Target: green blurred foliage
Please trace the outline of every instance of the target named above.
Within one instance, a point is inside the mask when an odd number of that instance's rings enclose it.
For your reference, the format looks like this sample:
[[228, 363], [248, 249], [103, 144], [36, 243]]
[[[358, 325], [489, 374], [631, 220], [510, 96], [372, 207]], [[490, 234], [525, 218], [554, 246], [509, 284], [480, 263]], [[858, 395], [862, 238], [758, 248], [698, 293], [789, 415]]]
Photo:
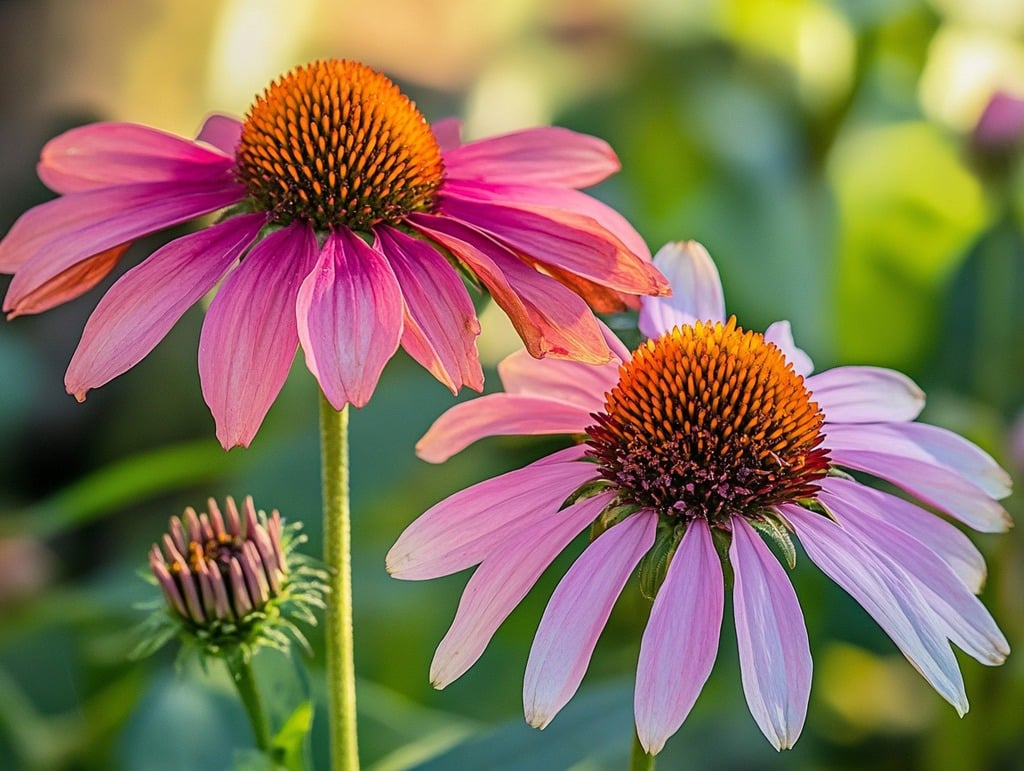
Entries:
[[[749, 328], [787, 317], [820, 369], [840, 363], [872, 363], [908, 371], [930, 392], [926, 419], [962, 432], [996, 455], [1020, 481], [1024, 459], [1009, 454], [1011, 424], [1024, 405], [1024, 170], [1019, 149], [987, 165], [964, 133], [923, 107], [918, 85], [952, 3], [707, 1], [678, 14], [666, 3], [642, 3], [573, 37], [543, 13], [509, 45], [558, 61], [571, 48], [578, 69], [557, 74], [578, 92], [554, 100], [553, 121], [608, 139], [620, 154], [624, 170], [594, 193], [624, 212], [655, 249], [666, 240], [699, 238], [718, 261], [730, 309]], [[194, 355], [202, 311], [194, 308], [145, 362], [77, 405], [63, 393], [61, 374], [99, 290], [77, 302], [0, 328], [0, 546], [0, 769], [216, 769], [252, 765], [247, 725], [223, 672], [178, 671], [169, 652], [143, 662], [127, 662], [132, 630], [154, 590], [136, 575], [170, 515], [213, 496], [253, 494], [258, 505], [305, 522], [310, 554], [319, 553], [319, 485], [315, 387], [300, 361], [250, 450], [219, 451], [198, 387]], [[466, 575], [424, 583], [395, 582], [384, 571], [384, 554], [404, 526], [443, 496], [556, 449], [551, 440], [489, 439], [437, 468], [414, 458], [414, 442], [452, 401], [448, 392], [401, 354], [389, 366], [370, 405], [352, 415], [355, 616], [362, 758], [369, 769], [607, 769], [624, 767], [630, 740], [632, 672], [648, 607], [635, 584], [623, 594], [578, 696], [544, 733], [526, 728], [520, 715], [521, 683], [530, 641], [549, 594], [583, 543], [563, 555], [501, 628], [478, 665], [443, 692], [434, 692], [426, 679], [432, 652], [453, 616]], [[743, 705], [732, 626], [726, 617], [718, 665], [691, 716], [665, 749], [662, 768], [1019, 769], [1024, 750], [1018, 707], [1024, 702], [1024, 664], [1017, 653], [999, 670], [962, 659], [973, 710], [962, 720], [930, 690], [856, 604], [816, 572], [801, 554], [793, 574], [807, 619], [817, 669], [806, 730], [794, 750], [778, 756], [762, 738]], [[985, 599], [1015, 647], [1024, 641], [1024, 543], [1019, 534], [976, 538], [991, 563]], [[273, 717], [278, 731], [308, 698], [316, 705], [309, 755], [323, 768], [322, 661], [302, 660], [309, 677], [279, 661], [262, 663], [261, 684], [285, 707]], [[49, 135], [86, 117], [60, 114], [32, 124], [37, 133], [8, 144], [0, 228], [47, 195], [31, 175], [34, 154]], [[406, 85], [432, 119], [462, 110], [463, 91], [429, 90], [409, 80]], [[0, 6], [23, 25], [35, 19], [27, 2]], [[598, 88], [585, 73], [606, 72], [611, 61], [617, 76]], [[159, 241], [132, 250], [139, 260]], [[491, 361], [487, 387], [498, 387]]]

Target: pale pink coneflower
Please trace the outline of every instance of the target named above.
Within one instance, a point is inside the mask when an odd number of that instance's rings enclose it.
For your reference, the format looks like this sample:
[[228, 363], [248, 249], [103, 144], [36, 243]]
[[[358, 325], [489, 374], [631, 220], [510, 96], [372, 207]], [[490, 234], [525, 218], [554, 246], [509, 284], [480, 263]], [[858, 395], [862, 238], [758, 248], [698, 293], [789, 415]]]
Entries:
[[[839, 367], [811, 376], [811, 359], [794, 345], [788, 322], [775, 322], [762, 336], [727, 319], [717, 270], [704, 248], [691, 242], [665, 246], [653, 260], [673, 285], [672, 299], [643, 299], [639, 327], [648, 338], [632, 355], [606, 330], [617, 360], [601, 366], [532, 359], [518, 351], [498, 366], [506, 390], [457, 405], [436, 422], [417, 446], [421, 458], [439, 463], [479, 438], [501, 434], [570, 434], [581, 443], [455, 494], [434, 506], [406, 529], [388, 555], [388, 570], [399, 579], [429, 579], [478, 565], [463, 594], [453, 623], [434, 655], [430, 680], [442, 688], [463, 674], [481, 655], [495, 631], [557, 555], [581, 532], [593, 526], [594, 538], [558, 584], [541, 619], [528, 660], [523, 690], [526, 719], [542, 729], [576, 692], [613, 605], [638, 564], [642, 589], [654, 599], [639, 653], [634, 706], [638, 738], [648, 753], [657, 753], [685, 719], [710, 673], [717, 654], [726, 586], [723, 560], [730, 566], [741, 675], [748, 707], [763, 733], [778, 750], [794, 745], [805, 721], [813, 665], [800, 604], [772, 543], [792, 568], [795, 534], [810, 560], [861, 604], [933, 687], [963, 715], [969, 705], [950, 641], [986, 665], [1001, 664], [1009, 650], [1006, 640], [976, 595], [986, 578], [983, 557], [961, 531], [921, 503], [982, 532], [1005, 531], [1010, 520], [996, 500], [1009, 494], [1009, 477], [985, 451], [950, 431], [915, 421], [925, 401], [922, 391], [902, 373], [875, 367]], [[913, 501], [861, 484], [842, 470], [854, 470], [887, 480], [907, 492]]]
[[110, 273], [132, 241], [212, 212], [223, 212], [215, 224], [170, 242], [126, 273], [104, 294], [88, 322], [65, 377], [66, 390], [80, 399], [144, 359], [187, 309], [223, 280], [202, 327], [198, 361], [203, 395], [214, 417], [223, 446], [248, 445], [280, 390], [300, 344], [308, 367], [335, 408], [366, 405], [386, 363], [400, 346], [455, 393], [463, 384], [480, 391], [483, 378], [474, 342], [480, 328], [462, 273], [486, 289], [509, 316], [531, 354], [600, 363], [612, 358], [588, 303], [599, 312], [636, 305], [636, 295], [668, 291], [641, 238], [619, 214], [576, 189], [596, 184], [619, 169], [618, 159], [604, 141], [557, 127], [535, 128], [462, 144], [454, 119], [430, 126], [412, 102], [385, 76], [357, 62], [328, 59], [297, 68], [270, 85], [241, 121], [221, 115], [210, 118], [194, 141], [135, 124], [101, 123], [70, 130], [43, 147], [39, 177], [62, 196], [25, 212], [0, 244], [0, 272], [14, 274], [3, 305], [10, 317], [41, 312], [83, 294]]

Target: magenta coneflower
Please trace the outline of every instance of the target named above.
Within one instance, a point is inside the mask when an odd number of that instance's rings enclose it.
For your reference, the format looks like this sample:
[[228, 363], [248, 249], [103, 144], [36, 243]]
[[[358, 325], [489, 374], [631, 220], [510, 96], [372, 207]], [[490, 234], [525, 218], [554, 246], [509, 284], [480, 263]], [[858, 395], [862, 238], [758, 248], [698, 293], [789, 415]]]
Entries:
[[962, 714], [969, 707], [951, 641], [984, 664], [999, 664], [1008, 652], [1007, 642], [977, 597], [986, 573], [982, 556], [956, 527], [915, 503], [857, 482], [840, 469], [853, 469], [888, 480], [916, 499], [980, 531], [1002, 531], [1009, 518], [995, 500], [1009, 494], [1009, 477], [984, 451], [949, 430], [914, 422], [924, 403], [923, 392], [899, 372], [872, 367], [840, 367], [809, 377], [811, 360], [793, 344], [788, 322], [776, 322], [763, 334], [744, 330], [726, 316], [717, 270], [703, 248], [692, 242], [667, 245], [654, 259], [673, 285], [673, 299], [644, 299], [640, 327], [649, 338], [632, 355], [605, 331], [618, 360], [599, 366], [531, 359], [519, 351], [498, 368], [507, 390], [455, 406], [435, 423], [417, 448], [425, 460], [440, 462], [478, 438], [498, 434], [573, 434], [582, 442], [525, 467], [466, 489], [435, 505], [405, 531], [388, 555], [388, 570], [399, 579], [428, 579], [480, 564], [467, 585], [453, 623], [435, 654], [430, 677], [437, 688], [449, 684], [476, 662], [496, 629], [557, 555], [588, 526], [597, 535], [559, 583], [541, 620], [527, 664], [523, 696], [527, 721], [543, 728], [576, 692], [615, 600], [639, 564], [642, 588], [655, 599], [641, 644], [635, 692], [636, 728], [644, 749], [655, 754], [681, 725], [709, 675], [717, 653], [726, 585], [720, 554], [728, 553], [743, 687], [751, 712], [764, 734], [779, 749], [792, 746], [803, 727], [813, 665], [800, 606], [785, 571], [766, 541], [794, 562], [793, 533], [810, 559], [863, 606], [937, 691]]
[[300, 342], [308, 366], [334, 408], [367, 403], [385, 364], [400, 346], [454, 392], [464, 385], [480, 390], [483, 378], [475, 347], [479, 321], [459, 273], [472, 275], [510, 316], [531, 354], [605, 363], [612, 357], [587, 303], [601, 312], [636, 303], [635, 295], [668, 291], [640, 237], [618, 213], [574, 189], [593, 185], [618, 170], [618, 159], [604, 141], [558, 128], [536, 128], [461, 145], [457, 121], [443, 121], [433, 127], [387, 77], [359, 63], [330, 59], [296, 69], [276, 81], [255, 101], [243, 123], [220, 115], [211, 118], [195, 142], [140, 125], [101, 123], [72, 130], [46, 144], [38, 169], [43, 182], [63, 196], [25, 212], [0, 244], [0, 272], [14, 273], [3, 307], [10, 317], [47, 310], [87, 291], [108, 274], [134, 239], [224, 209], [216, 224], [171, 242], [129, 271], [107, 291], [89, 320], [64, 380], [78, 400], [145, 358], [187, 309], [225, 279], [205, 318], [198, 352], [202, 389], [223, 446], [248, 445], [282, 386]]

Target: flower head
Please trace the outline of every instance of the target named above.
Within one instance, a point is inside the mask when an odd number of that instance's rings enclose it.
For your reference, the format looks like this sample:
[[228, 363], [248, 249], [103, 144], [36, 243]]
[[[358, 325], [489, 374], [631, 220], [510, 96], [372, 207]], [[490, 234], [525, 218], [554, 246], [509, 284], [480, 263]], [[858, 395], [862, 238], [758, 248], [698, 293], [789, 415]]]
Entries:
[[208, 499], [208, 512], [198, 513], [189, 506], [181, 517], [171, 517], [169, 531], [149, 553], [149, 565], [166, 601], [166, 611], [155, 614], [142, 649], [149, 651], [176, 634], [197, 645], [205, 655], [241, 654], [246, 657], [265, 644], [287, 651], [291, 638], [306, 646], [306, 640], [293, 621], [315, 624], [314, 608], [323, 606], [322, 575], [292, 552], [299, 541], [294, 527], [286, 529], [277, 510], [269, 516], [256, 511], [252, 498], [247, 496], [240, 513], [232, 497], [228, 497], [223, 515], [215, 499]]
[[[421, 457], [438, 463], [481, 437], [499, 434], [571, 434], [581, 442], [525, 467], [463, 490], [431, 508], [405, 531], [388, 554], [388, 570], [398, 578], [427, 579], [478, 565], [432, 662], [431, 681], [442, 688], [465, 672], [482, 653], [491, 636], [555, 557], [585, 528], [596, 535], [553, 592], [536, 634], [524, 678], [526, 720], [543, 728], [575, 693], [616, 599], [638, 565], [642, 591], [654, 600], [639, 654], [634, 706], [638, 735], [645, 749], [655, 754], [684, 721], [714, 665], [723, 615], [727, 562], [732, 574], [733, 604], [744, 692], [752, 714], [765, 736], [779, 749], [793, 746], [805, 721], [813, 666], [800, 604], [772, 544], [790, 568], [796, 563], [795, 534], [811, 561], [858, 601], [939, 693], [962, 713], [968, 709], [962, 678], [950, 641], [986, 665], [1001, 663], [1009, 651], [1006, 640], [976, 596], [985, 578], [983, 557], [958, 528], [920, 505], [924, 504], [981, 531], [1000, 531], [1010, 523], [997, 499], [1009, 494], [1009, 477], [985, 452], [952, 432], [915, 421], [925, 398], [915, 384], [899, 372], [872, 367], [840, 367], [811, 376], [812, 362], [793, 342], [788, 322], [773, 323], [763, 334], [743, 329], [726, 315], [717, 269], [703, 248], [691, 242], [665, 246], [654, 259], [674, 287], [671, 299], [644, 298], [639, 323], [647, 338], [632, 355], [605, 329], [616, 360], [600, 366], [528, 358], [518, 351], [498, 367], [506, 390], [457, 405], [439, 419], [417, 446]], [[857, 483], [843, 469], [857, 470], [886, 480], [908, 492], [910, 500]]]
[[454, 393], [464, 384], [480, 391], [483, 378], [474, 343], [480, 327], [462, 274], [481, 284], [509, 315], [531, 354], [603, 363], [612, 357], [587, 303], [600, 312], [637, 305], [636, 295], [668, 291], [640, 237], [619, 214], [576, 189], [597, 183], [618, 169], [617, 157], [603, 141], [559, 128], [539, 128], [462, 144], [457, 121], [429, 125], [413, 103], [385, 76], [357, 62], [330, 60], [299, 67], [270, 85], [241, 122], [222, 115], [209, 119], [195, 142], [134, 124], [101, 123], [71, 130], [46, 144], [38, 168], [41, 180], [63, 196], [25, 212], [0, 244], [0, 271], [14, 274], [3, 305], [10, 317], [47, 310], [82, 294], [110, 273], [134, 239], [221, 210], [216, 224], [168, 243], [120, 278], [104, 295], [86, 326], [65, 378], [66, 389], [78, 398], [134, 366], [153, 349], [185, 311], [223, 280], [203, 325], [199, 348], [201, 386], [224, 447], [249, 444], [288, 374], [297, 346], [334, 407], [368, 402], [384, 366], [400, 345]]

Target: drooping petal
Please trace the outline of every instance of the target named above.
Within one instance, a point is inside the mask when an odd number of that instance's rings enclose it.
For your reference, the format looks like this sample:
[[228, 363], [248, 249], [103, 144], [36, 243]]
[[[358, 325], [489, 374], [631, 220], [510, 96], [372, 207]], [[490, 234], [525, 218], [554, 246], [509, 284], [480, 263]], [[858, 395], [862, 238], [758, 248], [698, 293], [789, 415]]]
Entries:
[[457, 404], [438, 418], [416, 445], [416, 453], [423, 460], [433, 463], [441, 463], [479, 439], [499, 435], [541, 435], [580, 434], [594, 422], [588, 410], [580, 406], [539, 396], [502, 393], [495, 393]]
[[622, 589], [640, 560], [653, 544], [657, 525], [657, 514], [642, 510], [605, 531], [581, 555], [558, 584], [544, 612], [532, 645], [524, 679], [524, 709], [527, 722], [534, 727], [543, 728], [571, 698], [582, 681], [598, 638]]
[[614, 493], [606, 493], [580, 502], [559, 512], [548, 509], [543, 517], [503, 539], [496, 549], [480, 564], [465, 588], [453, 623], [435, 652], [430, 671], [431, 684], [441, 689], [463, 674], [480, 657], [499, 626], [522, 600], [544, 571], [565, 547], [600, 515], [601, 510], [611, 502]]
[[106, 277], [118, 263], [131, 244], [124, 244], [112, 248], [81, 261], [50, 279], [22, 297], [8, 309], [7, 319], [10, 320], [18, 316], [41, 313], [83, 295]]
[[87, 391], [102, 385], [131, 368], [145, 357], [168, 332], [184, 312], [208, 292], [252, 243], [267, 218], [262, 214], [252, 214], [233, 218], [212, 227], [170, 242], [123, 276], [107, 291], [86, 324], [81, 340], [66, 373], [65, 386], [81, 402]]
[[214, 171], [227, 176], [232, 163], [230, 158], [187, 139], [146, 126], [136, 124], [99, 122], [69, 130], [49, 141], [43, 148], [37, 170], [40, 179], [54, 191], [64, 194], [87, 191], [118, 185], [174, 181], [188, 178], [197, 173], [206, 178]]
[[836, 517], [838, 522], [877, 553], [885, 555], [903, 570], [945, 625], [945, 636], [982, 664], [995, 665], [1002, 664], [1009, 652], [1009, 645], [985, 607], [941, 558], [914, 538], [889, 523], [864, 513], [857, 502], [850, 502], [823, 490], [819, 498]]
[[529, 185], [494, 184], [490, 182], [467, 182], [447, 180], [443, 189], [445, 194], [457, 196], [473, 200], [493, 202], [516, 208], [531, 210], [543, 214], [552, 210], [573, 212], [593, 220], [619, 240], [632, 253], [648, 263], [653, 260], [646, 243], [629, 221], [614, 209], [593, 197], [579, 191], [562, 187]]
[[785, 320], [781, 320], [772, 323], [765, 331], [763, 336], [766, 341], [775, 344], [785, 354], [786, 358], [793, 366], [794, 372], [806, 378], [813, 370], [813, 361], [807, 353], [796, 346], [792, 333], [790, 322]]
[[455, 271], [433, 246], [390, 227], [378, 227], [379, 247], [393, 269], [404, 299], [404, 322], [401, 344], [409, 354], [455, 394], [464, 383], [479, 392], [483, 387], [483, 375], [476, 346], [476, 338], [481, 330], [472, 301], [462, 281]]
[[199, 369], [203, 395], [216, 421], [217, 436], [225, 450], [235, 446], [248, 446], [286, 379], [298, 344], [295, 305], [300, 283], [312, 268], [317, 254], [316, 236], [307, 224], [295, 223], [269, 234], [251, 250], [238, 268], [229, 275], [210, 306], [202, 328], [199, 350]]
[[836, 477], [828, 477], [819, 483], [822, 489], [857, 504], [862, 512], [885, 521], [907, 533], [942, 558], [973, 593], [980, 592], [987, 575], [984, 557], [968, 537], [953, 525], [932, 513], [896, 496]]
[[394, 577], [407, 580], [424, 580], [454, 573], [479, 563], [508, 537], [540, 520], [552, 517], [569, 495], [581, 485], [597, 477], [597, 466], [580, 461], [584, 447], [574, 446], [522, 468], [482, 482], [460, 491], [436, 504], [407, 527], [385, 557], [387, 569]]
[[826, 443], [834, 463], [871, 474], [891, 482], [925, 502], [942, 510], [973, 528], [983, 532], [1003, 532], [1013, 523], [1007, 512], [979, 486], [927, 454], [926, 450], [895, 432], [884, 430], [913, 424], [866, 424], [861, 426], [825, 425]]
[[712, 259], [702, 245], [695, 241], [667, 243], [654, 256], [654, 264], [667, 278], [672, 290], [671, 297], [646, 297], [641, 300], [641, 307], [638, 323], [641, 332], [649, 338], [655, 338], [677, 326], [699, 321], [725, 321], [725, 310], [724, 297], [718, 271]]
[[590, 413], [602, 409], [605, 393], [617, 384], [620, 363], [617, 359], [601, 366], [557, 359], [535, 359], [526, 350], [522, 349], [508, 356], [498, 364], [498, 372], [507, 394], [535, 396], [576, 405]]
[[825, 415], [825, 421], [832, 423], [880, 423], [913, 421], [920, 413], [925, 403], [925, 394], [909, 377], [895, 370], [866, 366], [845, 366], [831, 369], [808, 378], [807, 384]]
[[580, 188], [595, 185], [620, 169], [618, 158], [607, 143], [595, 137], [578, 133], [559, 127], [537, 127], [474, 141], [446, 150], [444, 157], [447, 175], [454, 179], [473, 179], [499, 183], [553, 185]]
[[415, 214], [409, 217], [409, 222], [431, 239], [445, 246], [467, 265], [486, 287], [500, 307], [506, 312], [532, 355], [538, 358], [549, 356], [599, 364], [611, 361], [612, 355], [591, 311], [581, 299], [556, 281], [526, 266], [505, 248], [467, 225], [446, 217]]
[[852, 450], [877, 450], [890, 454], [941, 466], [953, 473], [964, 478], [993, 498], [1000, 499], [1009, 496], [1013, 483], [1009, 475], [989, 454], [973, 443], [953, 432], [937, 426], [917, 422], [853, 426], [826, 426], [829, 446]]
[[695, 519], [690, 524], [667, 570], [665, 579], [657, 594], [642, 639], [637, 671], [634, 700], [637, 734], [647, 753], [656, 754], [679, 728], [689, 713], [710, 673], [717, 655], [724, 604], [724, 580], [720, 560], [713, 544], [709, 527], [704, 519]]
[[448, 117], [431, 123], [431, 130], [442, 152], [445, 153], [456, 148], [462, 144], [461, 133], [461, 120], [455, 117]]
[[782, 504], [777, 508], [793, 527], [810, 559], [863, 607], [891, 638], [912, 664], [942, 697], [954, 706], [961, 716], [969, 709], [961, 674], [955, 657], [944, 635], [944, 622], [939, 619], [911, 580], [892, 561], [862, 545], [844, 529], [827, 518], [790, 504]]
[[361, 408], [369, 401], [385, 365], [397, 350], [402, 332], [402, 294], [395, 275], [385, 258], [355, 234], [344, 228], [331, 233], [314, 268], [302, 283], [297, 300], [298, 333], [310, 372], [315, 376], [329, 402], [339, 410], [349, 403]]
[[443, 213], [461, 221], [474, 224], [478, 228], [496, 237], [533, 261], [560, 269], [618, 291], [643, 295], [668, 293], [668, 286], [663, 276], [651, 263], [632, 253], [613, 235], [589, 216], [556, 209], [533, 210], [451, 197], [442, 197], [439, 207]]
[[195, 141], [204, 142], [218, 149], [229, 156], [234, 157], [241, 137], [242, 122], [233, 117], [221, 114], [212, 114], [204, 122], [197, 136]]
[[742, 517], [734, 516], [730, 561], [734, 570], [734, 611], [744, 693], [752, 714], [765, 736], [779, 750], [792, 747], [800, 735], [806, 716], [811, 684], [812, 662], [807, 633], [798, 599], [784, 569], [762, 540]]
[[15, 307], [25, 297], [47, 282], [86, 259], [154, 232], [181, 223], [231, 204], [244, 197], [244, 189], [229, 179], [221, 181], [151, 183], [100, 189], [61, 197], [35, 207], [21, 216], [0, 244], [0, 272], [15, 272], [5, 299], [5, 311]]

